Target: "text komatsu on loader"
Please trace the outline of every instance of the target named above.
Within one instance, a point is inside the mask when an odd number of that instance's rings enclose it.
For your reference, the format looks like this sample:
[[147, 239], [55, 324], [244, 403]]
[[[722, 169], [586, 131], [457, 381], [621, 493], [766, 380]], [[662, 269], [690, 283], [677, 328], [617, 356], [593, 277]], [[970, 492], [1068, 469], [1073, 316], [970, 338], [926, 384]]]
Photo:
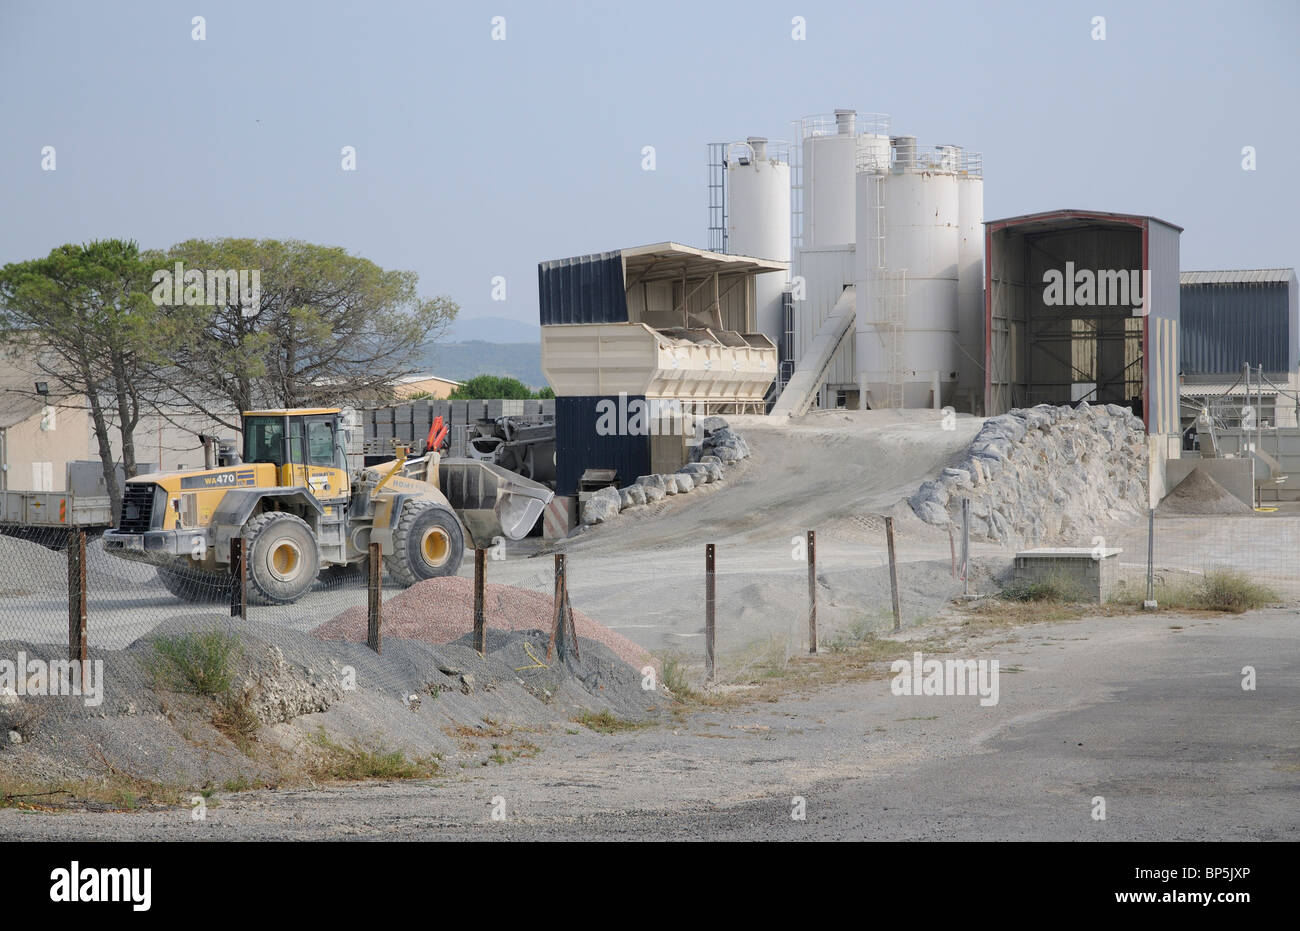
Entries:
[[104, 550], [118, 557], [154, 564], [166, 589], [185, 600], [212, 600], [229, 595], [231, 540], [241, 536], [245, 541], [250, 603], [292, 604], [311, 588], [322, 570], [365, 563], [371, 542], [379, 543], [389, 578], [402, 586], [458, 572], [466, 544], [487, 548], [499, 536], [513, 540], [525, 537], [554, 493], [548, 488], [487, 462], [440, 458], [435, 441], [425, 455], [410, 459], [400, 446], [395, 459], [349, 473], [339, 409], [254, 410], [243, 414], [243, 456], [226, 451], [214, 469], [143, 474], [126, 482], [119, 526], [103, 535]]

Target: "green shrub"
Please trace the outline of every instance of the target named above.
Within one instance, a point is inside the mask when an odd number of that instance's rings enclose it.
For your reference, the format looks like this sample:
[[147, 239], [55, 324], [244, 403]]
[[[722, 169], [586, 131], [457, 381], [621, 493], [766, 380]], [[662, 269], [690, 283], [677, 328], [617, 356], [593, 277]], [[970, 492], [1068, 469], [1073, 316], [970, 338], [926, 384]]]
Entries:
[[223, 695], [232, 688], [234, 673], [233, 666], [241, 652], [237, 636], [216, 631], [190, 633], [174, 636], [158, 636], [153, 642], [154, 656], [146, 663], [157, 686], [173, 691], [205, 695]]
[[1238, 613], [1276, 603], [1281, 600], [1276, 591], [1253, 580], [1242, 571], [1224, 568], [1211, 570], [1199, 579], [1160, 583], [1154, 588], [1158, 606], [1167, 609], [1203, 610]]

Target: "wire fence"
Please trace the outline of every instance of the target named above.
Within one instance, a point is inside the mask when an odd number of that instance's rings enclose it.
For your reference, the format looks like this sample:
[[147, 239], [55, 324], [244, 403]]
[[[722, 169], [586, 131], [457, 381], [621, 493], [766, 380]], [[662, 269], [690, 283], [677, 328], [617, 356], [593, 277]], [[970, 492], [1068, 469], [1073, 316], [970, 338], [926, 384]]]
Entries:
[[[408, 591], [380, 574], [372, 582], [366, 564], [326, 569], [313, 588], [293, 604], [237, 604], [231, 575], [178, 576], [107, 554], [97, 538], [81, 538], [62, 529], [0, 536], [0, 738], [15, 742], [44, 716], [87, 718], [134, 714], [162, 691], [221, 695], [238, 685], [262, 722], [288, 719], [327, 707], [359, 684], [409, 700], [410, 666], [444, 666], [447, 645], [482, 653], [492, 632], [541, 632], [518, 644], [520, 668], [547, 668], [561, 614], [556, 560], [535, 543], [479, 554], [481, 586], [474, 583], [475, 553], [467, 553], [459, 577], [432, 580]], [[563, 602], [571, 607], [577, 646], [599, 641], [609, 662], [620, 660], [637, 670], [671, 661], [689, 669], [696, 684], [751, 681], [791, 660], [932, 619], [963, 592], [989, 595], [1012, 576], [1012, 551], [984, 547], [985, 567], [962, 563], [970, 542], [908, 535], [891, 542], [889, 519], [870, 515], [746, 539], [667, 545], [640, 558], [602, 551], [598, 541], [571, 540], [564, 562]], [[1146, 601], [1148, 577], [1159, 601], [1228, 572], [1257, 584], [1283, 601], [1300, 597], [1300, 513], [1281, 511], [1153, 519], [1107, 540], [1111, 598]]]
[[1162, 516], [1158, 514], [1147, 525], [1131, 527], [1110, 543], [1121, 550], [1117, 557], [1122, 592], [1144, 591], [1149, 568], [1159, 604], [1161, 591], [1188, 590], [1216, 578], [1233, 578], [1254, 583], [1273, 592], [1280, 601], [1291, 601], [1300, 595], [1300, 513], [1280, 511], [1251, 512], [1247, 509], [1240, 513], [1191, 516]]

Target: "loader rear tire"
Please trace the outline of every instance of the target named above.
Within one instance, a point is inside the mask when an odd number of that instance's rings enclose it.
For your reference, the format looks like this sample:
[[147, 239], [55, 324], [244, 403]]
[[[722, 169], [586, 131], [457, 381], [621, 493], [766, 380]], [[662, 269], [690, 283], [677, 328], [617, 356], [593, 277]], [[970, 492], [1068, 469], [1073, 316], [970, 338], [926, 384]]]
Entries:
[[157, 566], [157, 573], [159, 580], [169, 593], [182, 600], [193, 603], [216, 603], [229, 600], [231, 592], [231, 580], [228, 573], [204, 571], [180, 566]]
[[243, 528], [248, 564], [248, 595], [250, 603], [264, 605], [289, 604], [295, 602], [316, 583], [320, 567], [318, 544], [311, 529], [301, 518], [283, 512], [269, 512], [254, 517]]
[[403, 506], [393, 537], [393, 552], [384, 558], [384, 564], [391, 579], [403, 587], [409, 587], [417, 582], [437, 577], [454, 575], [458, 572], [464, 553], [464, 535], [458, 519], [453, 512], [438, 503], [429, 501], [407, 501]]

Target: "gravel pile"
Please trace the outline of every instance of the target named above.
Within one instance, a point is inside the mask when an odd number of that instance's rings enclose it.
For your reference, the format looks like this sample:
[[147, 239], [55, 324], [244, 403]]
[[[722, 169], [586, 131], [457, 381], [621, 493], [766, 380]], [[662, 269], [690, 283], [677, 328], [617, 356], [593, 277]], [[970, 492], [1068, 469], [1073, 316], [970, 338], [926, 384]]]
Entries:
[[960, 522], [961, 500], [971, 500], [971, 538], [1010, 545], [1059, 541], [1082, 546], [1111, 525], [1134, 520], [1146, 512], [1147, 449], [1143, 424], [1127, 409], [1116, 405], [1092, 406], [1082, 401], [1077, 407], [1041, 405], [1028, 409], [1018, 409], [986, 420], [958, 465], [943, 469], [938, 479], [923, 483], [908, 503], [924, 522], [941, 527]]
[[[435, 645], [450, 643], [473, 631], [473, 583], [470, 578], [444, 577], [420, 582], [384, 602], [382, 612], [382, 636], [415, 640]], [[553, 617], [553, 599], [551, 595], [505, 585], [488, 583], [484, 589], [488, 629], [516, 631], [541, 630], [549, 636]], [[602, 643], [624, 661], [638, 669], [652, 661], [644, 649], [574, 609], [574, 621], [578, 637]], [[364, 643], [367, 629], [367, 612], [365, 606], [357, 606], [343, 612], [315, 628], [311, 633], [320, 638]]]
[[0, 590], [14, 592], [66, 592], [67, 580], [67, 562], [65, 554], [53, 551], [35, 542], [0, 535]]
[[[67, 554], [65, 550], [52, 550], [36, 542], [0, 535], [0, 590], [36, 593], [65, 593], [67, 584]], [[88, 585], [92, 591], [109, 589], [116, 590], [160, 586], [153, 566], [121, 559], [104, 552], [100, 537], [87, 541], [86, 554]]]
[[1208, 473], [1198, 467], [1192, 470], [1165, 498], [1157, 508], [1157, 514], [1161, 516], [1252, 514], [1254, 509], [1230, 493]]

